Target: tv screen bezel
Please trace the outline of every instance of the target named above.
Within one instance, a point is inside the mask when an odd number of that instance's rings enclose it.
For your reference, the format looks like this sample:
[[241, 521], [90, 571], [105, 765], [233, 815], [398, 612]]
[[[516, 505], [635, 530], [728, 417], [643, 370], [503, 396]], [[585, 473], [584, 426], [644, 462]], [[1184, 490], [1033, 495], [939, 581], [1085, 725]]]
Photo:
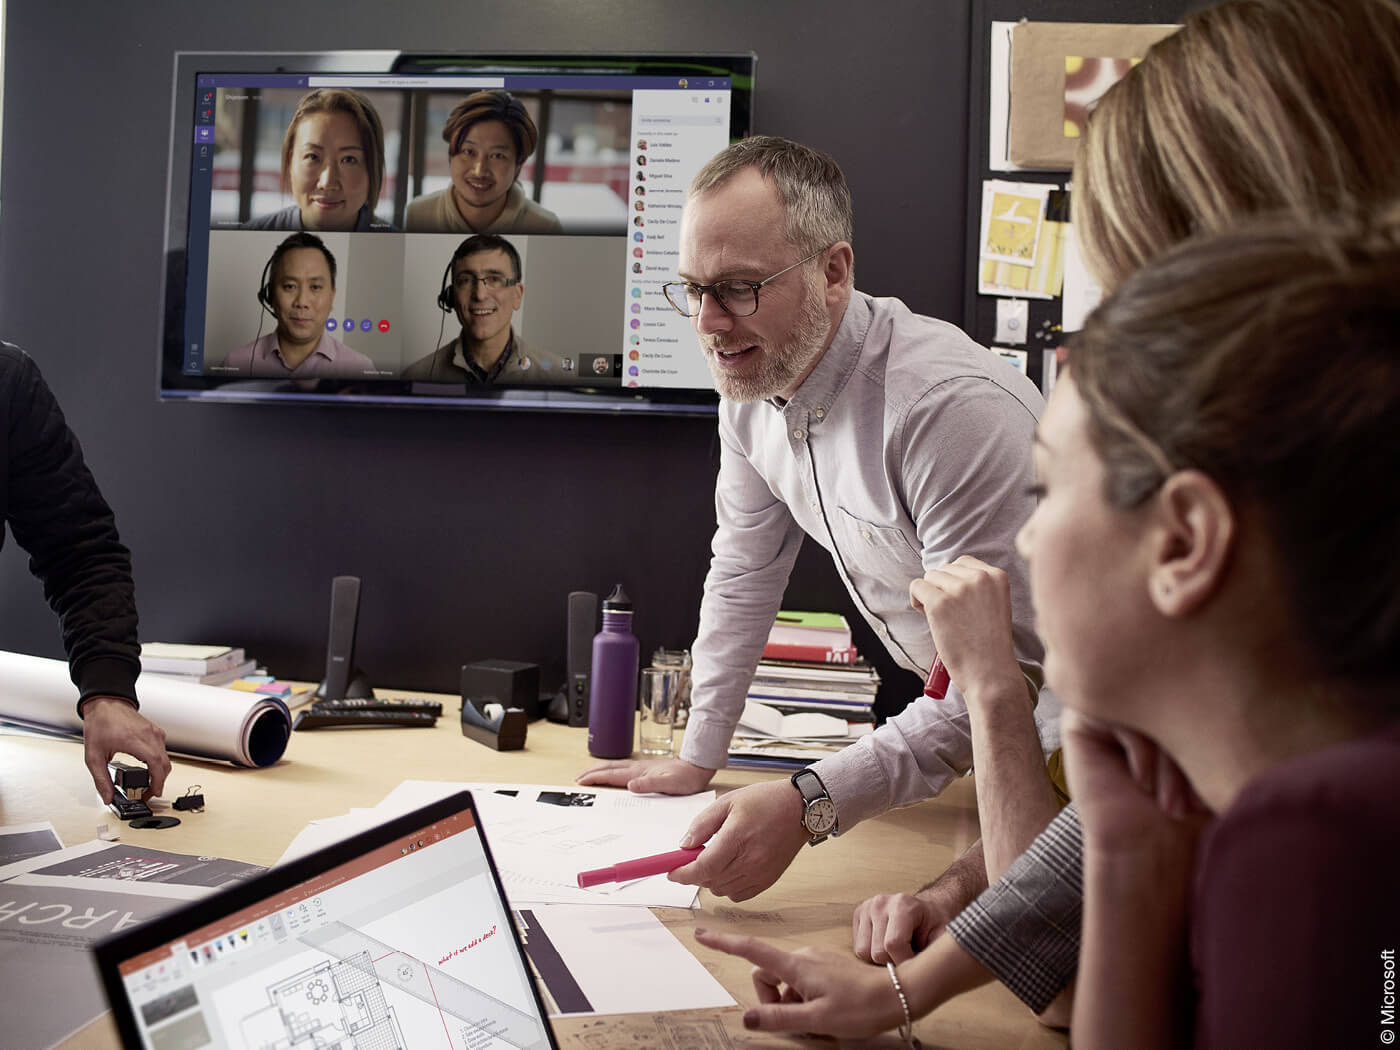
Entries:
[[703, 416], [716, 414], [719, 398], [714, 389], [652, 387], [630, 388], [549, 388], [537, 387], [475, 388], [458, 393], [416, 393], [402, 380], [351, 382], [317, 381], [313, 389], [295, 390], [188, 374], [183, 373], [191, 169], [194, 145], [195, 76], [199, 73], [264, 75], [268, 74], [501, 75], [695, 76], [722, 75], [732, 79], [729, 141], [744, 137], [753, 127], [753, 85], [757, 56], [752, 52], [700, 53], [456, 53], [371, 50], [328, 51], [177, 51], [173, 57], [171, 122], [163, 258], [160, 350], [157, 362], [157, 394], [161, 402], [319, 404], [424, 408], [618, 414], [627, 413]]

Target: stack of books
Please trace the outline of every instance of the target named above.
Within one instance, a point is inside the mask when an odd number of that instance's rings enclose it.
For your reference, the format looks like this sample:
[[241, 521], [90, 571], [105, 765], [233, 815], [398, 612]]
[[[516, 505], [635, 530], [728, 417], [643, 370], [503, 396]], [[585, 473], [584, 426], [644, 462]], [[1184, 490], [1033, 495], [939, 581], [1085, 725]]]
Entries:
[[167, 676], [191, 683], [210, 685], [226, 685], [255, 672], [257, 668], [256, 661], [248, 658], [242, 648], [219, 645], [206, 645], [154, 642], [142, 643], [140, 660], [143, 672]]
[[849, 744], [873, 730], [875, 698], [880, 682], [879, 674], [863, 660], [852, 643], [849, 625], [839, 613], [780, 612], [749, 688], [744, 713], [730, 747], [729, 757], [731, 766], [789, 769], [801, 768]]
[[770, 633], [763, 655], [765, 660], [780, 660], [836, 664], [851, 664], [859, 661], [859, 655], [852, 643], [850, 628], [843, 615], [833, 613], [780, 611]]

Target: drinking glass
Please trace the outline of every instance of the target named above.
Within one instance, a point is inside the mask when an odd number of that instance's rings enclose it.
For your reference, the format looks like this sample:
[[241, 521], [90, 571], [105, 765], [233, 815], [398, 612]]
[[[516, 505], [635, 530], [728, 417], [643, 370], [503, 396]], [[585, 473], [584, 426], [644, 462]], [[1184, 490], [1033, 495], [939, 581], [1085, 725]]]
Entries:
[[641, 671], [639, 690], [640, 707], [639, 726], [639, 751], [644, 756], [671, 756], [673, 749], [673, 730], [682, 681], [681, 671], [670, 668], [647, 667]]

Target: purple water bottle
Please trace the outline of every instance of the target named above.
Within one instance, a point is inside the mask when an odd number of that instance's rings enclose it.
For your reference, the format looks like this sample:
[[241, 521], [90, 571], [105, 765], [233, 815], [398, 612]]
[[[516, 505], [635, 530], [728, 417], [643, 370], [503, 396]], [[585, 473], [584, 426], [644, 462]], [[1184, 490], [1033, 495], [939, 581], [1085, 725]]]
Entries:
[[588, 750], [593, 757], [609, 759], [629, 758], [632, 752], [639, 666], [639, 642], [632, 632], [632, 603], [619, 583], [603, 603], [602, 630], [593, 638], [589, 717]]

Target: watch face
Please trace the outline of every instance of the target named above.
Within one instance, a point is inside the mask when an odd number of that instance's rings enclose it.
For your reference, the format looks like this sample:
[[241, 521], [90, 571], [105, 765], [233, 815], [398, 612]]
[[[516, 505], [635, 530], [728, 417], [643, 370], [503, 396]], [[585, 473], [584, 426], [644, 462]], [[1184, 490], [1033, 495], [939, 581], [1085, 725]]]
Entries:
[[837, 823], [837, 816], [833, 801], [827, 798], [822, 798], [814, 801], [806, 809], [804, 819], [804, 825], [812, 835], [828, 835]]

